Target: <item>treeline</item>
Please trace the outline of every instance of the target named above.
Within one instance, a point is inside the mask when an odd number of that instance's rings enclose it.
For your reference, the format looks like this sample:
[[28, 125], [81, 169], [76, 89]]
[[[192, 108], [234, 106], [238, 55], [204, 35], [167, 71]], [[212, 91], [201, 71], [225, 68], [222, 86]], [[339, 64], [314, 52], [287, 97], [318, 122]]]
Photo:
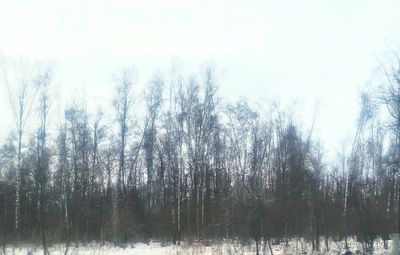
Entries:
[[[2, 83], [8, 94], [2, 96], [2, 100], [9, 99], [15, 127], [0, 149], [0, 240], [3, 246], [17, 242], [40, 242], [46, 250], [49, 243], [65, 242], [67, 247], [74, 242], [113, 242], [121, 245], [137, 241], [160, 240], [178, 243], [182, 240], [255, 240], [258, 248], [261, 242], [283, 242], [294, 237], [303, 237], [313, 243], [313, 249], [329, 248], [331, 239], [342, 240], [354, 235], [365, 244], [365, 249], [373, 250], [373, 239], [380, 237], [387, 241], [390, 233], [399, 231], [400, 184], [398, 180], [400, 135], [400, 74], [397, 69], [389, 74], [387, 84], [376, 93], [361, 95], [361, 110], [355, 136], [349, 150], [340, 154], [335, 162], [327, 162], [322, 144], [313, 138], [313, 123], [308, 130], [304, 130], [293, 114], [272, 103], [261, 107], [253, 107], [245, 99], [228, 105], [218, 97], [214, 70], [208, 67], [199, 77], [178, 75], [170, 79], [156, 76], [146, 86], [143, 100], [133, 93], [136, 88], [134, 71], [123, 71], [116, 78], [113, 98], [106, 112], [89, 113], [85, 103], [71, 103], [62, 110], [59, 119], [48, 118], [57, 99], [49, 97], [53, 74], [50, 69], [34, 68], [32, 72], [17, 70], [18, 78], [11, 78], [3, 68]], [[390, 113], [384, 122], [382, 111]]]

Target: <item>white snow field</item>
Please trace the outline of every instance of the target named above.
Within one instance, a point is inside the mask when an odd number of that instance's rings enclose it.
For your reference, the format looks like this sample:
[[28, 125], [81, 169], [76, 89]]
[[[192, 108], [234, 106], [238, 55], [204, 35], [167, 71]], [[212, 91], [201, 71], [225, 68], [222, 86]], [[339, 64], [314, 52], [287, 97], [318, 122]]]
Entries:
[[[152, 242], [148, 244], [140, 243], [132, 244], [125, 248], [116, 247], [111, 244], [103, 245], [93, 243], [77, 246], [75, 245], [70, 247], [67, 254], [70, 255], [121, 255], [125, 254], [138, 255], [225, 255], [245, 255], [256, 254], [256, 249], [254, 244], [244, 246], [234, 242], [230, 243], [223, 243], [207, 245], [196, 243], [190, 245], [186, 244], [179, 245], [167, 245], [165, 246], [158, 242]], [[321, 242], [322, 251], [313, 253], [311, 249], [311, 245], [306, 243], [301, 240], [291, 240], [287, 248], [284, 244], [272, 245], [273, 255], [318, 254], [344, 254], [344, 242], [329, 242], [330, 247], [330, 251], [326, 253], [324, 244]], [[39, 246], [35, 247], [26, 245], [16, 248], [6, 247], [6, 255], [42, 255], [43, 251]], [[389, 248], [385, 251], [382, 241], [378, 240], [374, 242], [374, 254], [391, 254], [391, 243], [389, 240]], [[50, 255], [65, 255], [65, 245], [54, 245], [49, 248]], [[362, 254], [362, 244], [353, 240], [349, 240], [349, 245], [353, 254]], [[270, 251], [267, 244], [264, 251], [264, 246], [260, 245], [260, 254], [271, 255]], [[4, 254], [0, 249], [0, 255]]]

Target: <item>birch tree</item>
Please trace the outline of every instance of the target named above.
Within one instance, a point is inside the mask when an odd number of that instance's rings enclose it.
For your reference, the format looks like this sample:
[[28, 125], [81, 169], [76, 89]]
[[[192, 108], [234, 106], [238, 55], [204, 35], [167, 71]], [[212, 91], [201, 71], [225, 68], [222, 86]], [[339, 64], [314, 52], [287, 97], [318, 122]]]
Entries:
[[20, 177], [22, 157], [23, 141], [26, 126], [30, 116], [34, 109], [35, 100], [38, 89], [36, 81], [40, 73], [40, 69], [36, 66], [26, 60], [8, 60], [2, 59], [1, 66], [2, 82], [8, 92], [9, 103], [11, 108], [12, 115], [17, 135], [17, 161], [15, 185], [15, 214], [14, 229], [17, 236], [19, 236], [20, 220]]

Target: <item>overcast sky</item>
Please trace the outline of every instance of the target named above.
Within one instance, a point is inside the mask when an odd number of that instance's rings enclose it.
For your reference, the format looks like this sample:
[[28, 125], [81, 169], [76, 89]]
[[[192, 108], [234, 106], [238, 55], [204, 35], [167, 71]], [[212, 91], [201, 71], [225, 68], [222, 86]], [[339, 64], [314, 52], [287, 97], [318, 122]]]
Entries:
[[[259, 0], [203, 0], [199, 1], [183, 0], [34, 0], [0, 0], [0, 53], [9, 57], [25, 56], [54, 63], [56, 82], [63, 97], [83, 91], [91, 104], [110, 102], [110, 92], [113, 87], [112, 74], [123, 68], [134, 66], [139, 74], [138, 83], [145, 83], [154, 72], [161, 70], [167, 72], [173, 59], [178, 59], [188, 71], [198, 70], [205, 63], [214, 63], [220, 76], [220, 96], [232, 101], [244, 96], [254, 102], [267, 98], [271, 100], [279, 99], [284, 104], [295, 101], [302, 120], [309, 126], [317, 104], [318, 108], [316, 136], [324, 143], [330, 156], [340, 149], [342, 142], [352, 136], [359, 103], [358, 94], [366, 85], [373, 84], [380, 63], [390, 51], [400, 49], [400, 0], [281, 0], [277, 1]], [[4, 87], [0, 86], [0, 131], [4, 134], [10, 130], [12, 123]]]

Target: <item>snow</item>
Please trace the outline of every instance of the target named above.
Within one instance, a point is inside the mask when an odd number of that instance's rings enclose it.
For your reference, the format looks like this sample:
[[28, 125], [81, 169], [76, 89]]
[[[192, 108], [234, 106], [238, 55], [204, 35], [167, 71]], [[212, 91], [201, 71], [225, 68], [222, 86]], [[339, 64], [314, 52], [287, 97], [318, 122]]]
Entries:
[[[117, 247], [111, 244], [101, 245], [96, 243], [92, 243], [84, 245], [75, 245], [70, 247], [68, 251], [68, 255], [121, 255], [125, 254], [134, 255], [211, 255], [245, 255], [256, 254], [255, 249], [255, 244], [243, 246], [236, 242], [228, 242], [209, 245], [200, 244], [200, 243], [176, 245], [163, 245], [159, 242], [152, 242], [148, 244], [141, 243], [132, 244], [125, 248]], [[296, 254], [312, 254], [311, 245], [302, 239], [290, 240], [288, 247], [282, 243], [278, 245], [272, 245], [273, 255]], [[26, 255], [30, 252], [34, 255], [39, 255], [43, 254], [42, 248], [26, 245], [22, 245], [17, 248], [7, 247], [6, 254], [11, 255]], [[330, 252], [323, 251], [315, 254], [344, 254], [344, 242], [339, 242], [330, 241]], [[374, 244], [375, 249], [374, 254], [390, 254], [391, 244], [389, 240], [389, 249], [385, 251], [382, 241], [378, 240]], [[61, 244], [51, 246], [49, 250], [51, 255], [65, 255], [65, 246]], [[362, 245], [351, 238], [349, 242], [350, 249], [354, 255], [356, 251], [362, 251]], [[260, 244], [260, 254], [270, 254], [268, 245], [263, 253], [264, 246]], [[326, 249], [321, 240], [321, 251]], [[0, 251], [0, 255], [2, 255], [2, 251]]]

